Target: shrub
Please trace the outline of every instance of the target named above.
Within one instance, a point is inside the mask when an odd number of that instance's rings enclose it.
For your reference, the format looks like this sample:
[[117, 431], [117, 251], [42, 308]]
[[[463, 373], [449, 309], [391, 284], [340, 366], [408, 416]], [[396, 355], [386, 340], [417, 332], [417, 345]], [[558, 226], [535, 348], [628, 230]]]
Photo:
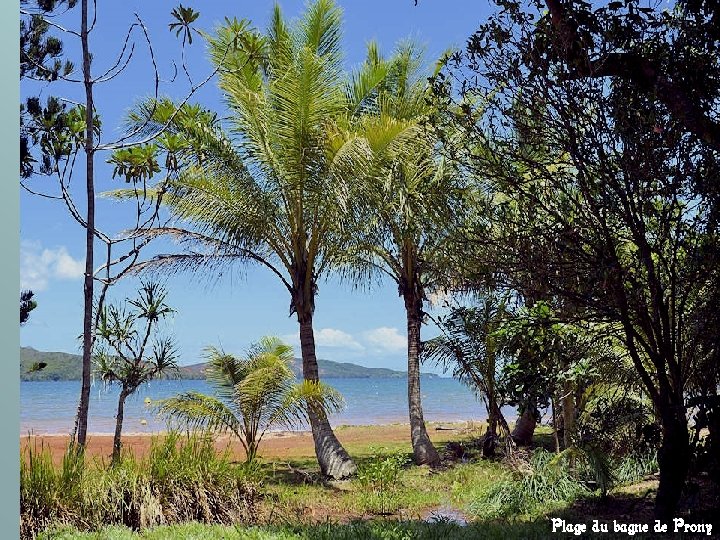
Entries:
[[39, 450], [34, 446], [28, 445], [26, 452], [27, 458], [20, 461], [20, 481], [21, 533], [22, 537], [34, 537], [37, 531], [44, 529], [51, 523], [73, 523], [82, 518], [82, 514], [78, 513], [83, 497], [81, 486], [84, 478], [84, 459], [82, 453], [73, 451], [71, 447], [65, 454], [60, 469], [54, 466], [50, 452], [42, 444]]
[[581, 495], [588, 493], [587, 489], [579, 479], [572, 474], [567, 462], [562, 455], [555, 455], [542, 449], [537, 449], [528, 460], [518, 459], [513, 464], [515, 478], [494, 484], [481, 494], [480, 499], [471, 505], [471, 511], [478, 516], [491, 519], [523, 515], [535, 515], [553, 503], [569, 502]]
[[126, 453], [111, 468], [97, 462], [89, 467], [83, 455], [69, 448], [59, 469], [54, 466], [48, 449], [28, 446], [25, 457], [21, 462], [21, 538], [34, 538], [39, 532], [52, 526], [68, 525], [83, 530], [97, 530], [108, 525], [124, 525], [136, 530], [156, 525], [194, 521], [225, 524], [249, 521], [259, 497], [258, 484], [243, 467], [232, 465], [227, 452], [218, 455], [209, 436], [194, 434], [184, 438], [172, 432], [163, 439], [154, 439], [147, 459], [139, 460]]
[[388, 504], [389, 498], [398, 487], [398, 482], [401, 470], [409, 461], [407, 456], [401, 453], [383, 454], [376, 452], [369, 460], [358, 467], [357, 477], [360, 484], [366, 491], [366, 503], [372, 509], [382, 514], [388, 513], [391, 509]]
[[659, 468], [657, 457], [657, 451], [655, 449], [635, 452], [621, 459], [617, 465], [615, 472], [615, 476], [618, 484], [628, 484], [637, 482], [650, 475], [658, 472]]

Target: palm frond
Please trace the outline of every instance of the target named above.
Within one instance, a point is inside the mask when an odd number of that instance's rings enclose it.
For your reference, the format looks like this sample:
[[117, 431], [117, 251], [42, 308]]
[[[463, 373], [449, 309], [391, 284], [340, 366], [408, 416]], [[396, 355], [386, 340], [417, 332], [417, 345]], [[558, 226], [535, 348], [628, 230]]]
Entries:
[[223, 431], [230, 431], [242, 439], [242, 424], [229, 407], [221, 401], [213, 397], [196, 392], [187, 392], [170, 398], [159, 401], [156, 406], [159, 413], [167, 417], [178, 420], [189, 427]]

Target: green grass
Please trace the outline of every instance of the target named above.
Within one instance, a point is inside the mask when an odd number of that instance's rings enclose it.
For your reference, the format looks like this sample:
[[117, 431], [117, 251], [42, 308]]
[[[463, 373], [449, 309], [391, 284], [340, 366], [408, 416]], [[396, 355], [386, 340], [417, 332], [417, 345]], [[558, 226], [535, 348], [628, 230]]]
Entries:
[[[437, 470], [411, 465], [409, 448], [384, 448], [380, 456], [397, 456], [399, 451], [407, 464], [401, 468], [386, 501], [388, 508], [380, 508], [378, 497], [374, 495], [374, 488], [360, 478], [339, 482], [326, 482], [321, 479], [315, 462], [308, 460], [295, 460], [285, 464], [274, 463], [263, 465], [265, 476], [263, 484], [266, 496], [262, 504], [273, 519], [296, 521], [323, 519], [327, 517], [334, 519], [341, 515], [353, 517], [371, 517], [382, 514], [384, 510], [390, 510], [400, 517], [411, 519], [422, 519], [434, 509], [440, 506], [447, 506], [464, 513], [482, 490], [499, 480], [509, 477], [507, 469], [496, 461], [479, 461], [463, 463]], [[369, 449], [364, 455], [353, 454], [361, 472], [373, 461], [373, 455]]]
[[[344, 481], [326, 481], [320, 475], [315, 458], [301, 457], [284, 463], [260, 461], [253, 467], [229, 463], [227, 456], [218, 455], [200, 440], [183, 446], [171, 440], [156, 445], [148, 459], [142, 462], [128, 458], [116, 469], [101, 474], [91, 471], [79, 481], [102, 495], [90, 507], [90, 515], [101, 516], [89, 523], [58, 519], [45, 521], [55, 525], [39, 538], [112, 540], [181, 538], [204, 539], [362, 539], [547, 538], [552, 536], [548, 516], [560, 516], [574, 522], [592, 523], [585, 509], [594, 507], [593, 496], [570, 480], [563, 469], [551, 463], [553, 455], [537, 451], [533, 464], [536, 474], [522, 476], [500, 461], [476, 459], [435, 469], [410, 464], [411, 449], [408, 443], [388, 444], [381, 448], [368, 444], [349, 444], [348, 448], [362, 471], [375, 471], [382, 476], [390, 468], [391, 484], [385, 487], [390, 495], [381, 506], [377, 497], [377, 484], [362, 476]], [[207, 494], [194, 499], [192, 494], [209, 479], [210, 483], [260, 485], [260, 496], [252, 501], [252, 514], [239, 521], [227, 514], [221, 519], [210, 518], [215, 509], [205, 505], [206, 514], [192, 515], [190, 510], [208, 502]], [[61, 486], [66, 482], [77, 482], [77, 469], [71, 461], [55, 472], [49, 462], [40, 460], [34, 468], [35, 477], [26, 475], [25, 482], [47, 497], [50, 508], [73, 507], [63, 499], [62, 489], [49, 489], [47, 485]], [[144, 501], [144, 514], [158, 518], [144, 521], [139, 533], [119, 524], [124, 522], [110, 503], [122, 492], [131, 494], [131, 500]], [[470, 522], [468, 526], [461, 526], [440, 514], [434, 514], [439, 508]], [[645, 471], [649, 460], [626, 464], [629, 471]], [[66, 494], [69, 501], [78, 499], [89, 505], [78, 490]], [[575, 507], [573, 500], [580, 495], [586, 495], [585, 507]], [[157, 486], [153, 488], [144, 478], [153, 478]], [[173, 516], [174, 507], [187, 510]], [[152, 513], [161, 507], [164, 518]], [[104, 494], [116, 491], [114, 499]], [[615, 538], [611, 532], [602, 538]]]
[[146, 528], [155, 525], [197, 521], [228, 524], [248, 520], [254, 513], [258, 494], [252, 474], [244, 468], [232, 464], [228, 454], [217, 454], [211, 439], [199, 436], [184, 438], [172, 433], [161, 440], [154, 441], [148, 458], [139, 460], [126, 453], [115, 467], [90, 461], [68, 449], [60, 468], [54, 467], [48, 449], [29, 446], [21, 462], [20, 473], [21, 495], [21, 537], [32, 538], [40, 531], [52, 526], [69, 525], [81, 530], [94, 530], [110, 524], [121, 524], [134, 529]]
[[377, 521], [365, 521], [345, 524], [328, 523], [317, 525], [293, 526], [234, 527], [224, 526], [214, 526], [192, 523], [167, 527], [160, 527], [140, 533], [134, 533], [126, 528], [110, 527], [96, 533], [82, 533], [69, 529], [52, 531], [40, 538], [47, 540], [136, 540], [140, 539], [153, 540], [187, 539], [200, 540], [222, 539], [229, 540], [367, 540], [379, 539], [385, 540], [494, 539], [501, 538], [510, 540], [547, 538], [549, 531], [548, 525], [544, 523], [534, 523], [514, 524], [502, 523], [475, 525], [464, 527], [450, 523], [440, 523]]

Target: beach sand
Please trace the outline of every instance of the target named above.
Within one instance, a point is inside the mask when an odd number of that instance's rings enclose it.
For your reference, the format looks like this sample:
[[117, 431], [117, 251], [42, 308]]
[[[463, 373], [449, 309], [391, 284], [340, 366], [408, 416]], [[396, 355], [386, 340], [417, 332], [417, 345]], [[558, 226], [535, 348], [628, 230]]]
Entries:
[[[390, 424], [371, 426], [338, 426], [335, 430], [336, 435], [343, 445], [349, 448], [356, 446], [410, 444], [410, 430], [408, 424]], [[259, 448], [259, 455], [265, 459], [277, 461], [310, 457], [315, 457], [311, 432], [307, 431], [276, 431], [266, 433]], [[23, 456], [27, 456], [26, 450], [29, 443], [38, 449], [42, 447], [49, 448], [56, 464], [60, 464], [69, 440], [68, 435], [45, 434], [20, 437], [21, 452]], [[428, 432], [432, 441], [437, 444], [456, 439], [472, 430], [477, 432], [482, 424], [466, 422], [428, 423]], [[122, 436], [123, 450], [132, 452], [136, 457], [144, 457], [148, 453], [153, 437], [162, 437], [164, 434], [127, 433]], [[87, 455], [108, 461], [112, 452], [113, 434], [96, 434], [88, 434]], [[218, 452], [230, 447], [233, 459], [237, 461], [244, 461], [245, 453], [239, 441], [225, 434], [219, 434], [214, 441]]]

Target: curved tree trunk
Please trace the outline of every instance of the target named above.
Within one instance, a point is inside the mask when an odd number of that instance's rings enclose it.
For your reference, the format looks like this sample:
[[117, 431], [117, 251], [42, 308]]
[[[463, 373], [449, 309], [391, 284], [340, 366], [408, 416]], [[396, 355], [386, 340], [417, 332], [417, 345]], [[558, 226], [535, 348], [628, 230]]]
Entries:
[[[337, 479], [345, 478], [355, 473], [357, 468], [347, 452], [334, 434], [326, 415], [310, 409], [308, 413], [311, 426], [316, 454], [322, 474]], [[314, 333], [312, 323], [312, 314], [302, 314], [298, 309], [298, 317], [300, 325], [300, 338], [304, 380], [315, 381], [319, 380], [318, 368], [315, 350]]]
[[115, 464], [119, 462], [121, 449], [121, 437], [124, 414], [124, 405], [128, 393], [124, 387], [123, 387], [120, 392], [118, 403], [116, 418], [116, 424], [113, 441], [112, 464]]
[[498, 439], [497, 430], [499, 420], [496, 413], [496, 408], [491, 405], [495, 399], [493, 393], [489, 390], [487, 400], [488, 404], [487, 408], [488, 414], [488, 428], [482, 440], [482, 453], [484, 457], [494, 457]]
[[535, 428], [537, 422], [534, 413], [530, 407], [527, 407], [523, 412], [517, 421], [511, 435], [514, 441], [519, 445], [526, 446], [532, 443]]
[[419, 465], [437, 465], [440, 461], [439, 456], [427, 433], [422, 410], [420, 386], [420, 372], [419, 357], [420, 349], [421, 299], [415, 298], [411, 297], [406, 299], [407, 328], [408, 336], [408, 392], [409, 414], [411, 433], [411, 439], [415, 463]]

